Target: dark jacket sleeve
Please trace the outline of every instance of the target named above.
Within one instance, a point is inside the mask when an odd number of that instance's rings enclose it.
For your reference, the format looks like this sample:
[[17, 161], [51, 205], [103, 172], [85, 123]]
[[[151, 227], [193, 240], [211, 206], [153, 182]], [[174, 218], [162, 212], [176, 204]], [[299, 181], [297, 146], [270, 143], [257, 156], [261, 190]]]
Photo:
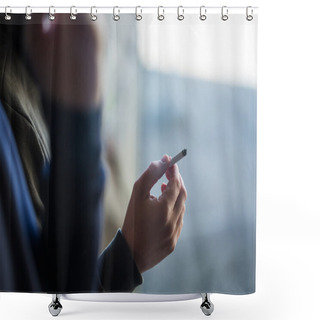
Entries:
[[103, 291], [108, 292], [131, 292], [139, 285], [143, 282], [143, 280], [138, 270], [129, 248], [124, 237], [123, 236], [121, 230], [119, 229], [114, 239], [102, 253], [99, 258], [98, 264], [100, 279], [100, 284]]
[[96, 277], [97, 259], [101, 234], [100, 230], [102, 215], [102, 196], [104, 185], [104, 173], [101, 158], [101, 140], [100, 136], [101, 120], [101, 110], [97, 109], [79, 112], [59, 105], [52, 105], [52, 111], [50, 129], [52, 158], [49, 177], [48, 219], [46, 223], [47, 236], [46, 257], [48, 273], [48, 292], [89, 292], [96, 291], [98, 284]]
[[102, 217], [102, 198], [105, 176], [102, 164], [100, 131], [101, 127], [101, 109], [81, 112], [70, 111], [65, 107], [53, 106], [51, 122], [51, 146], [52, 158], [50, 172], [47, 231], [48, 237], [47, 253], [49, 286], [47, 292], [95, 292], [100, 291], [123, 292], [132, 292], [137, 285], [142, 284], [142, 278], [132, 257], [131, 252], [120, 230], [98, 259], [98, 253], [101, 235]]

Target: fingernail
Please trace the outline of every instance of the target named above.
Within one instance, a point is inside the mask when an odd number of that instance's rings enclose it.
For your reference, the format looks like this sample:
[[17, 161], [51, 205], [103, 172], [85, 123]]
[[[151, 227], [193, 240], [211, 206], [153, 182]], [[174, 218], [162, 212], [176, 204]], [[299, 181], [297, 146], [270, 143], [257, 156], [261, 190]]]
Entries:
[[169, 161], [169, 159], [167, 155], [165, 155], [161, 158], [161, 162], [166, 163], [170, 162]]

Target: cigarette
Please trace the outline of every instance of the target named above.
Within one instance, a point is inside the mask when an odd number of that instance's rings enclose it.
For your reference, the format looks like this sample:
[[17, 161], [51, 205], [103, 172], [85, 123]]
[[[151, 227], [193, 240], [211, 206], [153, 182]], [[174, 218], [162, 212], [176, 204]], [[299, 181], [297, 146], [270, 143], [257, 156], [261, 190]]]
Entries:
[[169, 164], [169, 167], [173, 166], [176, 163], [180, 160], [187, 155], [187, 149], [184, 149], [173, 158], [171, 160]]

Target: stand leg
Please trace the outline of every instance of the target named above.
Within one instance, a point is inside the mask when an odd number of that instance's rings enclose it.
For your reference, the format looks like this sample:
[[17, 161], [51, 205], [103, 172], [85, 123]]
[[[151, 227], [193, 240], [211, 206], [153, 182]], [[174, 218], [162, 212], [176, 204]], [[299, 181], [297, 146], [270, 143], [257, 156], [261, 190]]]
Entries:
[[62, 304], [61, 306], [60, 300], [61, 294], [53, 294], [52, 297], [52, 301], [49, 305], [48, 307], [49, 311], [52, 316], [58, 316], [60, 313], [62, 309]]
[[214, 309], [214, 305], [213, 304], [210, 300], [210, 295], [207, 293], [201, 293], [202, 299], [202, 303], [200, 307], [203, 313], [207, 316], [211, 315]]

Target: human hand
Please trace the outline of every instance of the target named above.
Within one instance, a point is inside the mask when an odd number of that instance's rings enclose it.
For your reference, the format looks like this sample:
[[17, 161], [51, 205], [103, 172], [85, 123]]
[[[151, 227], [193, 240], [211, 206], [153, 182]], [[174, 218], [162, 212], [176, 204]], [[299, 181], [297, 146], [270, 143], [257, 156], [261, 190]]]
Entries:
[[[135, 183], [132, 192], [122, 230], [123, 235], [127, 242], [130, 248], [137, 266], [141, 274], [157, 264], [170, 254], [174, 250], [182, 229], [187, 193], [183, 181], [179, 172], [177, 164], [169, 168], [170, 158], [166, 154], [161, 160], [152, 162], [148, 168]], [[162, 177], [165, 172], [168, 180], [168, 184], [162, 184], [161, 188], [162, 194], [157, 198], [149, 193], [156, 182]]]
[[77, 15], [76, 21], [70, 21], [69, 15], [65, 14], [60, 14], [55, 16], [55, 20], [50, 21], [47, 14], [32, 18], [39, 19], [38, 23], [26, 24], [24, 30], [23, 44], [30, 67], [42, 91], [49, 97], [67, 106], [75, 107], [78, 109], [85, 109], [100, 105], [101, 93], [99, 82], [99, 70], [101, 51], [101, 47], [98, 27], [96, 22], [91, 22], [86, 15]]

